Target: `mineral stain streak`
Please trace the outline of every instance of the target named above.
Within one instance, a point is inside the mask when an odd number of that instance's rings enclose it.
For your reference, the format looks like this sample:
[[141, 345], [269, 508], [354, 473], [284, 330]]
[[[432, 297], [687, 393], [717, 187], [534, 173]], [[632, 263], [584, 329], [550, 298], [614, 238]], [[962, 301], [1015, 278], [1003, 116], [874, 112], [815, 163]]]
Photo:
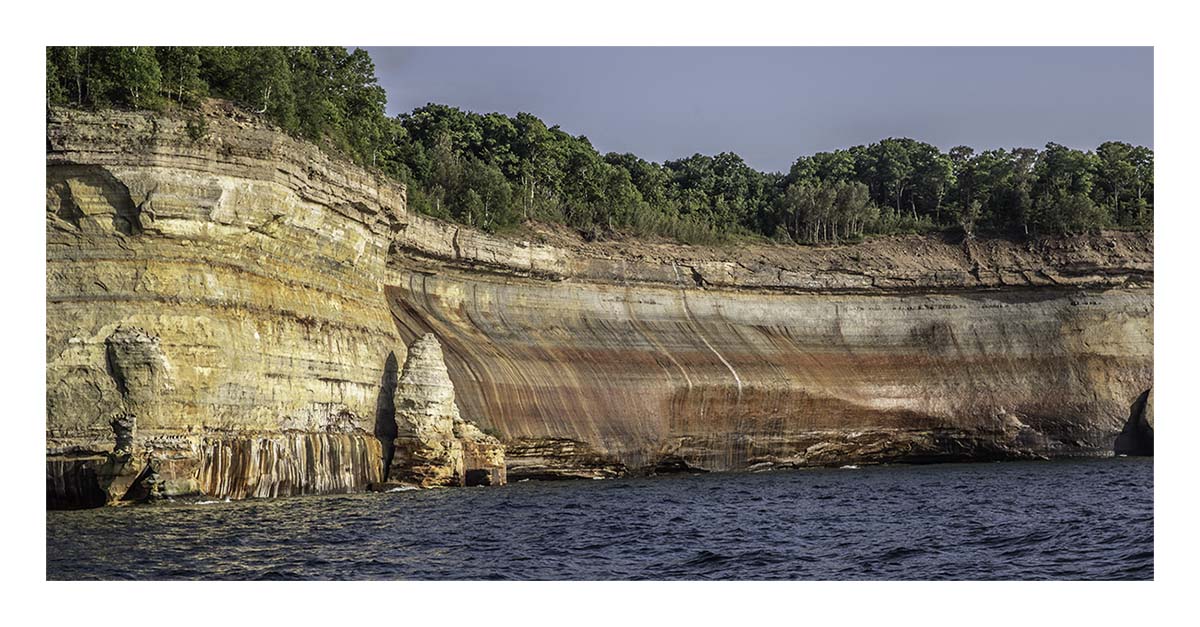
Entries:
[[233, 110], [209, 109], [207, 136], [192, 139], [181, 116], [128, 112], [95, 113], [53, 109], [47, 122], [47, 505], [53, 508], [87, 507], [165, 497], [241, 498], [358, 491], [392, 485], [492, 485], [524, 479], [607, 478], [625, 474], [910, 462], [1152, 453], [1153, 244], [1148, 234], [1120, 233], [1020, 242], [913, 237], [882, 238], [855, 246], [710, 249], [648, 243], [583, 243], [557, 232], [542, 232], [535, 243], [496, 237], [407, 212], [404, 186], [338, 161]]

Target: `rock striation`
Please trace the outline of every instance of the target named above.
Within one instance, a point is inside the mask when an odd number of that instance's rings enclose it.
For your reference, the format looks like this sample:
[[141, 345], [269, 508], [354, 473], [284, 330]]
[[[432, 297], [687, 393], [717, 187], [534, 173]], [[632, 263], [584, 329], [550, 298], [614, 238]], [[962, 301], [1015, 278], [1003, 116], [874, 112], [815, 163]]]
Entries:
[[617, 465], [630, 469], [652, 467], [669, 456], [706, 471], [836, 464], [1036, 458], [1066, 455], [1110, 455], [1134, 400], [1152, 383], [1152, 294], [1145, 288], [1083, 290], [1029, 289], [913, 294], [770, 294], [602, 284], [555, 284], [447, 272], [398, 274], [387, 293], [404, 338], [434, 331], [444, 341], [463, 414], [513, 443], [508, 452], [510, 475], [547, 476], [546, 468], [573, 469], [570, 474], [587, 475]]
[[[47, 121], [47, 503], [59, 507], [120, 502], [136, 478], [157, 476], [162, 496], [205, 495], [218, 498], [355, 491], [383, 478], [382, 444], [375, 435], [385, 363], [404, 351], [388, 312], [382, 288], [392, 228], [404, 210], [404, 188], [331, 159], [315, 148], [231, 112], [210, 111], [207, 136], [193, 139], [188, 119], [139, 113], [54, 110]], [[115, 433], [109, 423], [126, 414], [137, 428]]]
[[523, 479], [605, 478], [627, 473], [780, 468], [831, 464], [1034, 458], [1153, 450], [1153, 239], [1146, 234], [1118, 233], [1016, 242], [892, 236], [852, 246], [699, 248], [659, 243], [584, 243], [559, 231], [535, 230], [525, 240], [489, 235], [407, 212], [404, 186], [334, 159], [233, 109], [208, 108], [203, 133], [187, 117], [149, 113], [51, 110], [47, 122], [47, 498], [49, 507], [81, 507], [191, 495], [242, 498], [366, 490], [387, 481], [428, 485], [496, 484]]

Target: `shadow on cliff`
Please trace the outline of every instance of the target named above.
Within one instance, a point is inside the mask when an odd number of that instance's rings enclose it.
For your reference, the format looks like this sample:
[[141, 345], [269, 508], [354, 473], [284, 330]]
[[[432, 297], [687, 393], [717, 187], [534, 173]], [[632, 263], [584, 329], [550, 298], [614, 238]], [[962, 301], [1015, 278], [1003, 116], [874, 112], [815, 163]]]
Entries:
[[1150, 400], [1151, 390], [1147, 390], [1138, 396], [1130, 406], [1130, 415], [1123, 429], [1114, 442], [1114, 453], [1119, 455], [1140, 456], [1153, 456], [1154, 445], [1153, 440], [1153, 425], [1148, 410]]
[[[110, 210], [113, 230], [127, 236], [134, 236], [142, 234], [142, 207], [134, 203], [127, 186], [115, 177], [105, 167], [84, 165], [60, 166], [47, 180], [47, 186], [57, 192], [58, 206], [54, 214], [77, 229], [85, 228], [84, 224], [89, 218], [89, 212], [84, 209], [81, 203], [90, 204], [100, 201]], [[76, 198], [74, 189], [63, 180], [68, 176], [86, 183], [90, 189], [95, 191], [98, 198]]]
[[379, 394], [376, 405], [375, 435], [382, 445], [383, 459], [382, 479], [386, 482], [393, 455], [394, 440], [396, 436], [397, 429], [395, 419], [394, 393], [397, 384], [398, 372], [398, 361], [394, 352], [389, 352], [381, 379]]

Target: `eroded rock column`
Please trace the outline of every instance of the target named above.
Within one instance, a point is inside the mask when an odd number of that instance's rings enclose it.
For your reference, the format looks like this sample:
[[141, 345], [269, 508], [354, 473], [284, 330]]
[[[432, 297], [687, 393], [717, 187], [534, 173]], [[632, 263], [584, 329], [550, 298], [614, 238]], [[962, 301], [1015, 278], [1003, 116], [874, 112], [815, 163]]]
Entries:
[[505, 483], [504, 447], [498, 440], [462, 418], [455, 401], [454, 388], [446, 367], [440, 343], [433, 334], [427, 334], [408, 347], [408, 355], [395, 390], [396, 435], [389, 479], [394, 482], [415, 484], [425, 487], [474, 485], [499, 485]]

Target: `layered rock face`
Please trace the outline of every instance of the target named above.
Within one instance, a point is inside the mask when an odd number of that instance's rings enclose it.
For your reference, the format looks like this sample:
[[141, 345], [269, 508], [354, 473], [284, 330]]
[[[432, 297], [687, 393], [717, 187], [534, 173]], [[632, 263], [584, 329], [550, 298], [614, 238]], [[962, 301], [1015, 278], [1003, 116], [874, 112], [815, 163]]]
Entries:
[[519, 444], [509, 448], [510, 477], [519, 479], [526, 454], [535, 458], [529, 475], [544, 476], [546, 466], [593, 467], [595, 476], [606, 476], [608, 464], [644, 469], [674, 457], [693, 467], [710, 470], [871, 462], [956, 460], [1111, 454], [1132, 402], [1152, 384], [1152, 295], [1143, 289], [966, 292], [922, 295], [764, 294], [603, 285], [547, 285], [469, 276], [408, 274], [387, 290], [405, 336], [432, 331], [444, 339], [464, 414]]
[[[145, 474], [163, 495], [204, 494], [219, 498], [359, 490], [383, 477], [382, 446], [375, 432], [392, 400], [386, 370], [403, 352], [381, 290], [392, 226], [404, 212], [404, 190], [332, 160], [313, 147], [231, 115], [211, 115], [206, 136], [195, 138], [187, 120], [132, 113], [53, 111], [47, 125], [47, 481], [50, 506], [94, 505], [125, 499], [132, 483]], [[127, 425], [115, 432], [112, 422], [127, 415]]]
[[144, 114], [52, 111], [47, 128], [47, 488], [50, 507], [73, 507], [187, 494], [234, 498], [361, 490], [385, 480], [431, 485], [496, 484], [523, 479], [602, 478], [637, 472], [753, 469], [833, 464], [1135, 454], [1152, 450], [1153, 250], [1149, 235], [1122, 233], [1024, 243], [909, 237], [884, 238], [853, 246], [697, 248], [648, 243], [585, 244], [554, 232], [536, 233], [527, 241], [491, 236], [406, 212], [404, 189], [231, 112], [212, 113], [202, 133], [186, 119]]
[[395, 391], [395, 407], [396, 433], [390, 467], [390, 478], [403, 482], [416, 483], [423, 487], [475, 485], [502, 485], [506, 480], [504, 448], [494, 437], [484, 434], [479, 428], [463, 419], [456, 404], [454, 388], [445, 365], [440, 344], [432, 334], [427, 334], [409, 346], [408, 356]]
[[707, 249], [648, 243], [583, 245], [549, 234], [538, 242], [516, 242], [410, 215], [398, 232], [387, 292], [396, 322], [406, 340], [431, 331], [443, 339], [464, 415], [499, 434], [506, 445], [510, 479], [604, 477], [636, 470], [726, 470], [856, 463], [1007, 459], [1072, 455], [1111, 455], [1135, 400], [1152, 386], [1153, 374], [1153, 247], [1150, 235], [1122, 233], [1022, 242], [895, 237], [852, 246]]

